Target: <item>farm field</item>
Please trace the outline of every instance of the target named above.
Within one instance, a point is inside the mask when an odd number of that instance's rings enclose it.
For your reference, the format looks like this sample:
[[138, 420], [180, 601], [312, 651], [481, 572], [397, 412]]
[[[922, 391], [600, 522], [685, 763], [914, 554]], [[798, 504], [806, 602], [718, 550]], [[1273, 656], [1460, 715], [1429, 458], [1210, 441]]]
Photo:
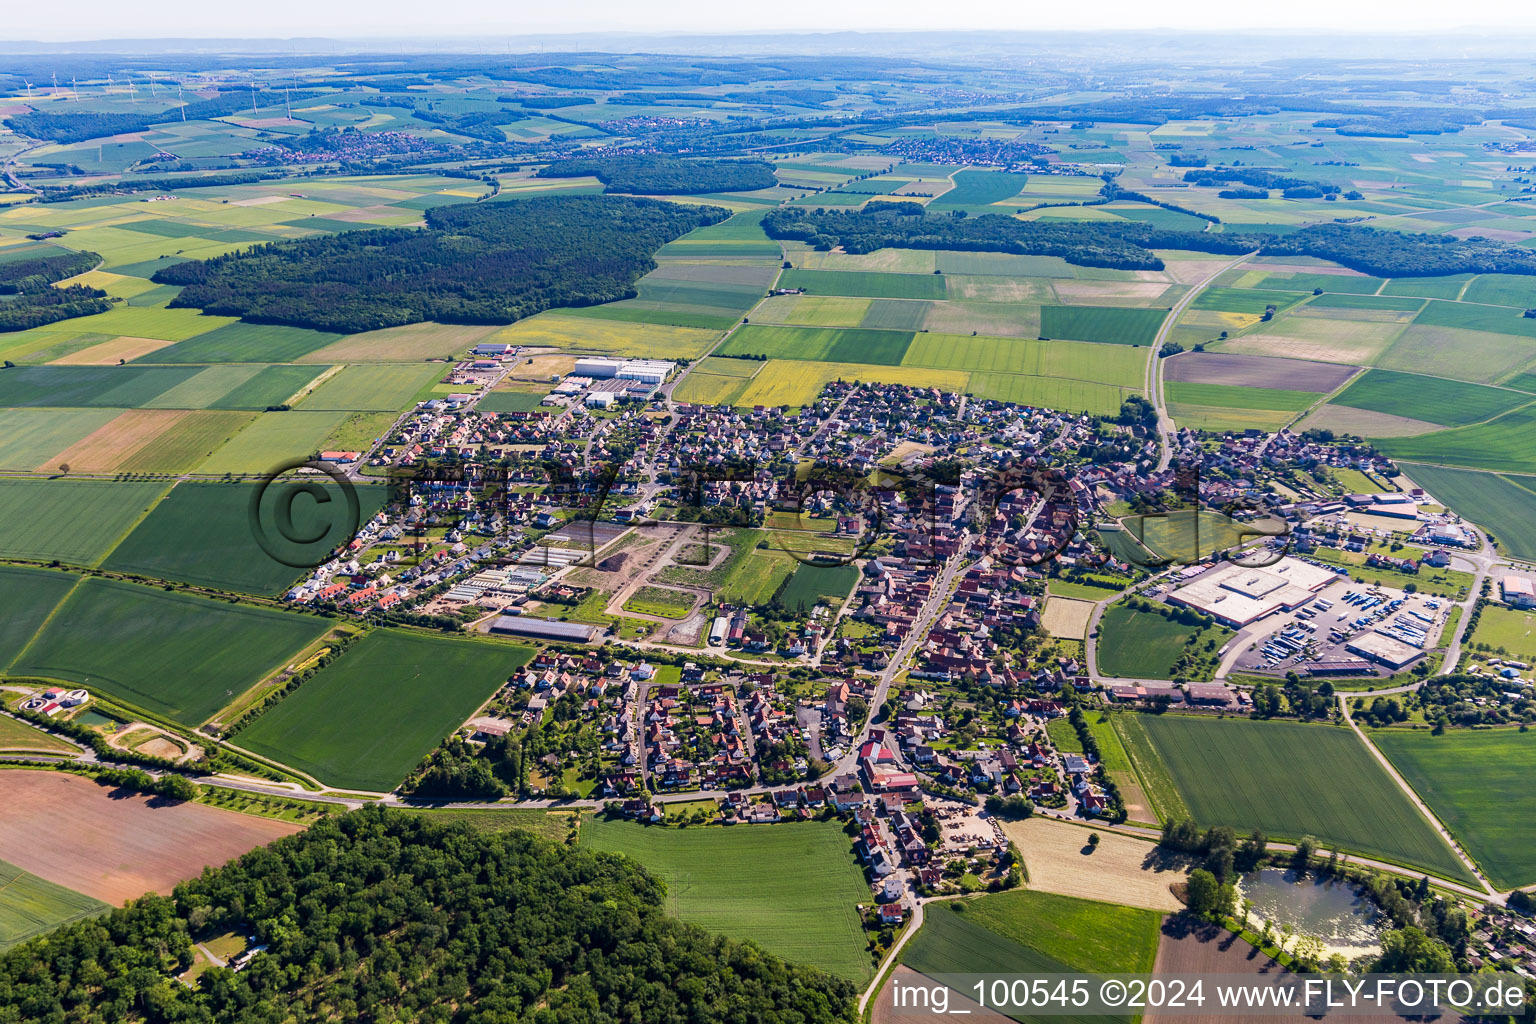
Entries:
[[[264, 536], [287, 561], [277, 561], [259, 543], [251, 529], [250, 504], [259, 489], [259, 484], [184, 482], [175, 486], [110, 554], [103, 566], [113, 570], [226, 590], [272, 596], [282, 593], [304, 570], [294, 567], [320, 558], [351, 538], [343, 533], [344, 525], [313, 497], [297, 497], [287, 506], [298, 535], [318, 535], [316, 543], [302, 546], [286, 542], [281, 535], [269, 529]], [[366, 522], [385, 503], [385, 486], [363, 486], [355, 488], [361, 521]], [[285, 494], [280, 486], [263, 490], [260, 522], [271, 523]], [[333, 502], [343, 502], [336, 485], [326, 477], [319, 482]]]
[[1499, 473], [1527, 474], [1536, 473], [1536, 406], [1527, 406], [1488, 421], [1430, 434], [1383, 438], [1376, 442], [1381, 451], [1390, 456], [1412, 462], [1426, 462], [1488, 470]]
[[169, 347], [156, 350], [140, 358], [141, 363], [285, 363], [301, 358], [342, 339], [344, 335], [289, 326], [236, 321], [189, 337]]
[[399, 785], [420, 760], [475, 712], [534, 652], [522, 646], [457, 640], [385, 629], [373, 631], [237, 735], [236, 743], [309, 774], [332, 786], [368, 791], [388, 791]]
[[195, 468], [195, 472], [205, 475], [229, 474], [255, 476], [268, 473], [287, 460], [310, 457], [320, 451], [322, 442], [343, 423], [347, 416], [344, 411], [292, 411], [264, 413]]
[[287, 657], [326, 631], [329, 620], [257, 607], [232, 604], [109, 579], [84, 578], [12, 664], [9, 672], [74, 682], [192, 727], [202, 723], [232, 698], [282, 664]]
[[1115, 307], [1075, 306], [1047, 306], [1041, 308], [1041, 335], [1048, 338], [1138, 346], [1151, 344], [1167, 314], [1167, 309], [1146, 309]]
[[76, 574], [0, 564], [0, 673], [21, 653], [47, 618], [80, 579]]
[[1486, 420], [1532, 401], [1530, 396], [1516, 392], [1457, 381], [1372, 368], [1332, 399], [1333, 404], [1414, 418], [1449, 427], [1461, 426]]
[[1428, 490], [1439, 501], [1492, 532], [1504, 550], [1514, 557], [1536, 560], [1536, 477], [1506, 476], [1450, 468], [1404, 463], [1401, 468], [1416, 483]]
[[784, 271], [779, 279], [778, 288], [799, 288], [812, 295], [897, 299], [942, 299], [946, 297], [946, 283], [944, 277], [932, 274], [908, 273], [893, 273], [873, 271], [807, 270], [796, 269]]
[[119, 415], [119, 410], [99, 409], [34, 408], [30, 409], [0, 409], [0, 470], [30, 472], [42, 464], [56, 470], [57, 462], [54, 456], [86, 437]]
[[321, 383], [301, 401], [300, 408], [305, 410], [396, 411], [406, 408], [422, 389], [445, 373], [443, 366], [428, 364], [359, 364], [347, 366]]
[[797, 567], [783, 591], [780, 598], [785, 608], [809, 610], [817, 604], [830, 600], [840, 602], [851, 592], [859, 577], [859, 569], [854, 565], [818, 566], [797, 563]]
[[591, 318], [546, 313], [520, 321], [497, 331], [486, 340], [528, 347], [547, 347], [562, 351], [590, 353], [620, 357], [667, 359], [696, 359], [703, 355], [718, 336], [717, 331], [657, 324], [614, 322]]
[[881, 366], [862, 364], [773, 359], [766, 362], [747, 387], [735, 398], [734, 405], [750, 407], [755, 405], [800, 407], [814, 402], [825, 384], [836, 380], [891, 383], [917, 387], [934, 387], [953, 392], [965, 392], [970, 377], [969, 373], [900, 366]]
[[1499, 890], [1536, 883], [1536, 849], [1529, 841], [1529, 823], [1536, 812], [1536, 791], [1528, 783], [1536, 769], [1536, 737], [1511, 727], [1488, 730], [1448, 729], [1442, 736], [1433, 736], [1426, 730], [1385, 729], [1372, 731], [1370, 737], [1442, 821]]
[[1177, 510], [1166, 514], [1126, 517], [1122, 522], [1123, 527], [1158, 557], [1182, 564], [1194, 564], [1257, 536], [1262, 523], [1243, 524], [1222, 513], [1209, 510]]
[[[29, 752], [75, 754], [79, 748], [60, 737], [13, 718], [0, 716], [0, 752]], [[8, 584], [12, 581], [1, 573], [0, 580]], [[0, 650], [0, 657], [5, 653]], [[1, 893], [4, 885], [0, 885]]]
[[[578, 842], [583, 846], [626, 855], [653, 871], [667, 883], [667, 909], [683, 920], [737, 939], [753, 941], [773, 953], [861, 984], [873, 973], [856, 906], [873, 900], [851, 851], [851, 842], [836, 822], [804, 822], [761, 827], [665, 829], [597, 818], [583, 824]], [[764, 870], [764, 865], [780, 865], [779, 870]]]
[[1086, 899], [1102, 900], [1164, 912], [1177, 912], [1184, 905], [1172, 894], [1169, 885], [1184, 878], [1188, 867], [1174, 858], [1159, 858], [1154, 844], [1117, 833], [1101, 832], [1098, 849], [1087, 851], [1087, 829], [1039, 815], [1023, 820], [1004, 823], [1004, 832], [1022, 851], [1028, 876], [1027, 889]]
[[896, 331], [750, 325], [736, 330], [715, 352], [722, 357], [757, 357], [899, 366], [914, 335], [909, 331]]
[[141, 409], [128, 410], [90, 435], [55, 456], [50, 465], [38, 469], [68, 466], [71, 472], [102, 474], [110, 473], [177, 474], [187, 471], [204, 460], [254, 418], [252, 413]]
[[454, 325], [425, 322], [350, 335], [296, 358], [297, 363], [320, 363], [417, 362], [426, 359], [447, 359], [467, 352], [469, 348], [484, 341], [501, 328], [491, 325]]
[[0, 521], [6, 524], [0, 535], [0, 557], [42, 561], [57, 560], [71, 564], [96, 565], [166, 489], [164, 482], [119, 482], [103, 480], [27, 479], [0, 479]]
[[0, 859], [0, 952], [31, 938], [72, 922], [103, 913], [110, 909], [108, 904], [41, 878]]
[[[152, 891], [168, 896], [178, 882], [199, 875], [205, 866], [217, 866], [252, 849], [299, 830], [292, 823], [215, 808], [196, 802], [171, 802], [120, 792], [78, 775], [52, 771], [8, 770], [0, 772], [0, 805], [7, 807], [6, 828], [0, 831], [0, 859], [53, 883], [114, 906]], [[59, 814], [59, 807], [69, 807], [69, 814]]]
[[1169, 714], [1138, 716], [1137, 724], [1145, 732], [1197, 825], [1229, 825], [1243, 835], [1258, 827], [1269, 837], [1294, 839], [1310, 833], [1322, 844], [1434, 872], [1443, 877], [1466, 881], [1470, 878], [1459, 860], [1349, 729], [1335, 726], [1229, 718], [1213, 719]]
[[1109, 676], [1133, 678], [1171, 678], [1174, 666], [1186, 648], [1186, 642], [1198, 631], [1195, 627], [1183, 625], [1157, 613], [1135, 610], [1123, 604], [1109, 606], [1100, 620], [1097, 652], [1100, 671]]

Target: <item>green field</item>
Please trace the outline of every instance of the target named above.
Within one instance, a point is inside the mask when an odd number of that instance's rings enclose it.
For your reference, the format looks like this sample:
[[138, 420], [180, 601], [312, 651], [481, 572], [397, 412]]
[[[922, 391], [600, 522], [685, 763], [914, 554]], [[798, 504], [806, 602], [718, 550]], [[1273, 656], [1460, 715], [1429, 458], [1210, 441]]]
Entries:
[[1111, 348], [1078, 341], [1050, 341], [1005, 337], [974, 336], [938, 333], [921, 333], [913, 339], [903, 359], [904, 365], [1037, 376], [1057, 381], [1079, 381], [1113, 385], [1139, 391], [1146, 375], [1146, 355], [1128, 347]]
[[1468, 281], [1472, 279], [1471, 274], [1434, 277], [1393, 279], [1388, 281], [1381, 291], [1381, 295], [1416, 296], [1453, 300], [1457, 299]]
[[0, 373], [0, 406], [20, 408], [37, 407], [100, 407], [139, 408], [200, 371], [195, 367], [81, 366], [17, 366]]
[[1195, 821], [1202, 826], [1229, 825], [1243, 834], [1257, 828], [1273, 838], [1315, 837], [1324, 845], [1427, 870], [1447, 878], [1472, 881], [1463, 865], [1352, 732], [1344, 727], [1233, 718], [1216, 719], [1169, 714], [1140, 716], [1139, 721]]
[[203, 722], [241, 692], [283, 664], [287, 658], [327, 630], [329, 620], [264, 608], [232, 604], [109, 579], [89, 578], [82, 581], [54, 613], [30, 645], [10, 666], [10, 673], [71, 681], [193, 727]]
[[1146, 796], [1155, 821], [1180, 820], [1191, 816], [1168, 769], [1147, 732], [1142, 726], [1143, 714], [1127, 712], [1111, 715], [1110, 725], [1119, 739], [1119, 744], [1133, 768], [1138, 786]]
[[585, 847], [626, 854], [666, 881], [668, 910], [684, 920], [737, 939], [754, 941], [770, 952], [796, 962], [813, 965], [842, 978], [862, 983], [873, 973], [856, 905], [874, 901], [851, 851], [851, 842], [837, 822], [807, 822], [758, 827], [663, 829], [598, 818], [583, 824], [578, 842]]
[[[274, 596], [280, 594], [309, 566], [324, 562], [326, 554], [352, 537], [345, 519], [346, 500], [339, 489], [328, 477], [305, 482], [322, 486], [326, 500], [322, 504], [315, 495], [288, 490], [289, 476], [265, 489], [258, 484], [185, 482], [177, 485], [105, 560], [104, 567], [123, 572], [240, 592]], [[361, 522], [366, 522], [381, 508], [386, 496], [384, 486], [354, 487]], [[275, 523], [280, 506], [286, 506], [294, 524], [290, 535], [319, 537], [312, 546], [287, 543]], [[251, 501], [260, 489], [262, 502], [259, 514], [262, 535], [282, 562], [260, 544], [250, 518]]]
[[57, 560], [73, 564], [96, 565], [166, 488], [163, 482], [138, 483], [97, 480], [43, 479], [2, 479], [0, 487], [0, 557], [45, 561]]
[[52, 458], [118, 416], [121, 411], [114, 409], [31, 408], [27, 409], [0, 409], [0, 469], [29, 472], [45, 465], [54, 465]]
[[475, 712], [533, 653], [530, 648], [377, 629], [238, 734], [238, 744], [310, 774], [333, 787], [384, 792], [398, 786], [421, 759]]
[[0, 565], [0, 673], [20, 654], [49, 615], [79, 580], [79, 576], [62, 572]]
[[1522, 310], [1536, 306], [1536, 280], [1529, 276], [1504, 274], [1484, 274], [1472, 280], [1461, 297], [1464, 302], [1516, 307]]
[[830, 566], [816, 566], [800, 563], [780, 595], [781, 602], [787, 608], [809, 610], [824, 599], [844, 600], [851, 591], [859, 576], [858, 568], [852, 565]]
[[341, 411], [293, 411], [263, 413], [257, 420], [212, 454], [196, 471], [203, 474], [261, 475], [269, 472], [284, 461], [308, 457], [319, 452], [323, 441], [344, 422], [348, 414]]
[[579, 823], [581, 811], [548, 811], [530, 808], [487, 809], [475, 810], [406, 808], [402, 813], [419, 815], [440, 823], [463, 823], [482, 831], [498, 833], [513, 831], [529, 832], [555, 842], [563, 842], [573, 822]]
[[1497, 651], [1501, 651], [1503, 656], [1526, 662], [1536, 661], [1536, 612], [1490, 604], [1483, 609], [1478, 618], [1478, 624], [1469, 639]]
[[508, 390], [490, 392], [476, 404], [476, 410], [483, 413], [525, 413], [539, 410], [547, 392], [543, 390], [535, 391], [521, 391]]
[[1047, 305], [1041, 307], [1041, 336], [1050, 338], [1129, 345], [1147, 345], [1153, 342], [1168, 310], [1118, 307], [1058, 306]]
[[[1012, 199], [1025, 189], [1029, 179], [1027, 174], [998, 171], [980, 170], [958, 170], [953, 175], [954, 187], [933, 200], [929, 208], [935, 211], [990, 205]], [[1001, 210], [977, 212], [1004, 212]], [[1019, 205], [1029, 205], [1021, 201]]]
[[1207, 509], [1197, 511], [1188, 509], [1159, 514], [1126, 517], [1121, 525], [1156, 556], [1182, 564], [1194, 564], [1259, 535], [1261, 523], [1243, 524], [1222, 513]]
[[1381, 749], [1500, 890], [1536, 883], [1536, 844], [1531, 843], [1530, 824], [1536, 814], [1536, 789], [1530, 782], [1536, 775], [1536, 734], [1505, 728], [1490, 730], [1451, 729], [1436, 737], [1423, 730], [1374, 730], [1370, 739]]
[[1522, 309], [1490, 305], [1480, 305], [1464, 302], [1451, 302], [1435, 300], [1429, 303], [1413, 320], [1416, 325], [1457, 328], [1536, 338], [1536, 319], [1524, 318]]
[[137, 363], [284, 363], [298, 358], [341, 339], [344, 335], [288, 326], [250, 323], [238, 321], [184, 340], [140, 358]]
[[[1020, 890], [930, 906], [922, 928], [904, 948], [900, 959], [906, 966], [929, 976], [952, 974], [997, 974], [1150, 973], [1155, 962], [1162, 917], [1156, 912], [1028, 890]], [[1020, 1014], [1013, 1019], [1071, 1024], [1077, 1021], [1122, 1021], [1130, 1018], [1058, 1015], [1035, 1017]]]
[[395, 411], [406, 408], [423, 388], [444, 373], [443, 366], [434, 364], [380, 363], [349, 365], [324, 381], [299, 404], [305, 410]]
[[914, 336], [912, 331], [903, 331], [748, 325], [736, 330], [715, 352], [722, 357], [750, 356], [783, 359], [839, 362], [894, 366], [900, 364]]
[[1097, 652], [1099, 670], [1106, 675], [1129, 678], [1172, 678], [1175, 664], [1185, 650], [1187, 640], [1197, 632], [1197, 628], [1180, 624], [1153, 612], [1135, 610], [1124, 604], [1117, 604], [1108, 608], [1100, 619]]
[[[1382, 452], [1396, 459], [1414, 462], [1440, 463], [1512, 474], [1536, 474], [1536, 407], [1525, 407], [1486, 422], [1444, 431], [1405, 437], [1383, 438], [1374, 442]], [[1470, 517], [1477, 516], [1474, 508]]]
[[1372, 368], [1357, 378], [1331, 401], [1335, 404], [1412, 418], [1451, 427], [1461, 426], [1482, 421], [1531, 401], [1530, 396], [1507, 390], [1440, 378]]
[[785, 270], [778, 281], [778, 288], [803, 288], [808, 294], [876, 298], [911, 299], [944, 299], [946, 294], [945, 278], [941, 275], [904, 274], [879, 272], [804, 270]]
[[0, 951], [69, 923], [104, 913], [111, 908], [105, 903], [45, 880], [4, 861], [0, 861]]

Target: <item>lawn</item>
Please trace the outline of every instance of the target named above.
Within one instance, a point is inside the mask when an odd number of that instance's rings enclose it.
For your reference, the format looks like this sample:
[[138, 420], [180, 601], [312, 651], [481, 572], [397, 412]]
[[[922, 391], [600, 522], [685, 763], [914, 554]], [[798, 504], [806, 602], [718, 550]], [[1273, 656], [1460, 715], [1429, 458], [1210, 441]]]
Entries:
[[90, 565], [98, 563], [166, 488], [164, 482], [119, 482], [100, 480], [43, 479], [4, 479], [0, 483], [0, 557]]
[[1041, 336], [1051, 338], [1129, 345], [1148, 345], [1153, 341], [1167, 313], [1167, 309], [1144, 309], [1120, 307], [1066, 306], [1047, 305], [1041, 308]]
[[104, 913], [111, 909], [108, 904], [45, 880], [4, 861], [0, 861], [0, 951], [69, 923]]
[[914, 334], [910, 331], [903, 331], [748, 325], [736, 330], [716, 351], [722, 357], [747, 356], [783, 359], [856, 363], [892, 366], [900, 365]]
[[873, 298], [942, 299], [946, 297], [946, 282], [942, 275], [908, 274], [873, 272], [793, 269], [784, 271], [779, 280], [778, 287], [804, 289], [807, 294]]
[[[345, 518], [346, 499], [329, 477], [305, 482], [322, 484], [327, 501], [323, 504], [306, 492], [290, 493], [286, 478], [263, 490], [259, 520], [263, 525], [261, 535], [285, 561], [279, 561], [261, 545], [250, 518], [250, 504], [260, 484], [183, 482], [177, 485], [112, 552], [103, 565], [112, 570], [240, 592], [274, 596], [283, 592], [304, 570], [305, 564], [318, 564], [333, 549], [352, 537]], [[383, 506], [386, 488], [381, 486], [355, 487], [360, 521], [367, 521]], [[318, 536], [316, 543], [302, 546], [285, 541], [275, 525], [279, 506], [286, 505], [293, 521], [292, 536]]]
[[482, 413], [525, 413], [538, 411], [548, 391], [541, 389], [534, 391], [522, 391], [514, 390], [494, 391], [488, 394], [477, 403], [476, 410]]
[[1536, 883], [1536, 844], [1531, 843], [1530, 824], [1536, 816], [1536, 789], [1530, 782], [1536, 775], [1536, 734], [1505, 728], [1488, 730], [1451, 729], [1436, 737], [1424, 730], [1374, 730], [1370, 736], [1490, 878], [1497, 888], [1504, 889]]
[[190, 726], [198, 725], [327, 629], [329, 620], [264, 608], [233, 604], [110, 579], [90, 578], [83, 580], [53, 614], [34, 641], [11, 665], [11, 673], [71, 681]]
[[1216, 719], [1167, 714], [1139, 716], [1138, 720], [1195, 821], [1201, 826], [1229, 825], [1243, 834], [1259, 828], [1269, 837], [1291, 839], [1313, 834], [1321, 844], [1434, 872], [1442, 877], [1471, 881], [1456, 856], [1351, 731], [1339, 726], [1232, 718]]
[[1331, 401], [1345, 406], [1413, 418], [1450, 427], [1462, 426], [1483, 421], [1531, 401], [1531, 397], [1522, 393], [1470, 383], [1389, 370], [1371, 369], [1356, 379]]
[[660, 828], [598, 818], [582, 825], [580, 845], [627, 855], [666, 881], [668, 910], [685, 921], [734, 938], [756, 942], [770, 952], [796, 962], [812, 965], [843, 978], [863, 984], [872, 972], [856, 905], [874, 901], [851, 851], [851, 842], [837, 822], [809, 822], [763, 826]]
[[1484, 608], [1478, 618], [1478, 624], [1472, 635], [1471, 640], [1517, 660], [1528, 662], [1536, 661], [1536, 613], [1490, 604]]
[[376, 629], [237, 735], [236, 743], [312, 775], [331, 786], [368, 791], [388, 791], [399, 785], [420, 760], [475, 712], [534, 652], [526, 647]]

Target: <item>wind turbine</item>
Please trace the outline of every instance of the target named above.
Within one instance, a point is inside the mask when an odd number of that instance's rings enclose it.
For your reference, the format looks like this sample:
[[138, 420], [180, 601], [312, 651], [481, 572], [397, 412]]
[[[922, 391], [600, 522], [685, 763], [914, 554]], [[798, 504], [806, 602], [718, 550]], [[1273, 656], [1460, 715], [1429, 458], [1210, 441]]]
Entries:
[[180, 110], [183, 123], [186, 123], [187, 119], [185, 112], [185, 105], [182, 101], [182, 83], [178, 80], [177, 85], [178, 109]]
[[154, 72], [150, 72], [149, 74], [152, 99], [157, 98], [156, 89], [156, 81]]
[[26, 89], [29, 100], [33, 98], [32, 88], [32, 84], [30, 81], [26, 81], [25, 84]]
[[251, 97], [252, 103], [252, 112], [254, 116], [257, 112], [256, 93], [254, 79], [253, 77], [250, 82]]
[[288, 120], [292, 121], [291, 103], [290, 88], [285, 84], [285, 104], [286, 116]]
[[72, 75], [71, 79], [75, 100], [78, 104], [80, 101], [80, 96], [79, 96], [77, 79]]

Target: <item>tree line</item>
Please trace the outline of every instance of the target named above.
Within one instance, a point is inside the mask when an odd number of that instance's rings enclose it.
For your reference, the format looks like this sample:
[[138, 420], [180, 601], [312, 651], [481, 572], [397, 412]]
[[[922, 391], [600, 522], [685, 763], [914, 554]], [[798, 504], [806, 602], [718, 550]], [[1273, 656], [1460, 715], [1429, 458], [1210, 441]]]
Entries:
[[777, 182], [770, 165], [760, 160], [726, 160], [718, 159], [686, 160], [670, 156], [638, 155], [575, 157], [554, 161], [539, 170], [535, 176], [549, 178], [595, 176], [604, 184], [606, 192], [659, 195], [751, 191], [773, 187]]
[[648, 199], [595, 196], [555, 196], [511, 202], [444, 206], [426, 212], [427, 228], [379, 228], [273, 243], [203, 261], [190, 261], [160, 269], [153, 280], [185, 287], [170, 305], [265, 322], [352, 333], [425, 321], [466, 324], [506, 324], [554, 307], [592, 305], [636, 296], [634, 281], [656, 266], [652, 255], [659, 247], [697, 227], [723, 221], [730, 213], [718, 207], [686, 206]]
[[1231, 255], [1255, 252], [1271, 255], [1303, 255], [1328, 260], [1371, 275], [1393, 277], [1486, 273], [1536, 275], [1536, 250], [1477, 237], [1466, 238], [1334, 224], [1312, 225], [1288, 234], [1189, 231], [1161, 228], [1142, 222], [1028, 222], [993, 213], [969, 218], [961, 211], [945, 215], [928, 214], [919, 203], [879, 201], [857, 210], [781, 206], [762, 219], [764, 230], [772, 238], [803, 240], [823, 251], [839, 246], [851, 254], [866, 254], [885, 247], [997, 252], [1057, 256], [1080, 266], [1160, 270], [1164, 265], [1153, 249], [1173, 249]]
[[[324, 820], [177, 887], [169, 897], [150, 894], [100, 918], [79, 922], [0, 954], [0, 1024], [43, 1021], [250, 1022], [327, 1019], [462, 1022], [688, 1022], [698, 1024], [751, 1020], [767, 1024], [853, 1021], [852, 986], [812, 968], [789, 964], [750, 944], [711, 935], [666, 915], [664, 885], [625, 857], [554, 844], [519, 831], [497, 834], [431, 821], [429, 817], [373, 807]], [[230, 931], [263, 948], [243, 971], [208, 967], [191, 988], [175, 979], [194, 962], [191, 944]]]

